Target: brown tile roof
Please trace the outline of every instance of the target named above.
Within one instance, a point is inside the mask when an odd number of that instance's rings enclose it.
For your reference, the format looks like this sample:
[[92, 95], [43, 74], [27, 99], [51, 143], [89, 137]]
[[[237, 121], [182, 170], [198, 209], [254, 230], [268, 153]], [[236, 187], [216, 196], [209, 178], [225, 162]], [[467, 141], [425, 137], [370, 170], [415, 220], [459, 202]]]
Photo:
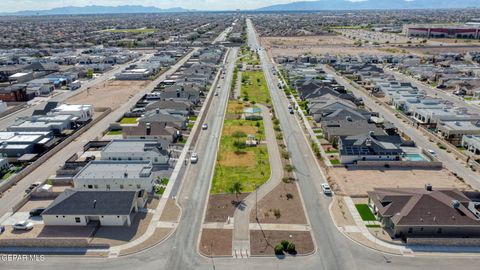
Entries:
[[[471, 200], [460, 191], [456, 189], [436, 189], [429, 191], [425, 189], [415, 188], [379, 188], [367, 193], [369, 197], [378, 209], [378, 215], [385, 217], [391, 217], [392, 222], [396, 225], [410, 225], [414, 226], [445, 225], [451, 226], [474, 225], [480, 226], [480, 220], [468, 209], [468, 205]], [[457, 208], [453, 207], [452, 202], [456, 200], [461, 203]]]

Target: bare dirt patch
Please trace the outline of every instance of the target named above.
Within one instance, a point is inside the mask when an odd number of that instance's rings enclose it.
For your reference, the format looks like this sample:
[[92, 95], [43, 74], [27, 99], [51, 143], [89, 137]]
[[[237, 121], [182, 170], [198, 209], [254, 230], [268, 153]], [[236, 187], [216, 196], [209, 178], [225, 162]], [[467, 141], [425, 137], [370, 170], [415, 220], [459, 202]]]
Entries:
[[160, 218], [160, 221], [173, 222], [177, 222], [180, 214], [180, 210], [173, 199], [168, 199], [164, 209]]
[[135, 95], [139, 90], [147, 85], [151, 81], [130, 81], [111, 80], [98, 84], [89, 89], [79, 93], [65, 101], [70, 104], [90, 104], [96, 107], [107, 107], [115, 110]]
[[356, 225], [350, 212], [345, 204], [341, 196], [336, 196], [334, 200], [332, 201], [331, 210], [336, 225], [341, 227], [344, 226], [349, 226]]
[[243, 132], [246, 134], [256, 134], [258, 130], [259, 129], [255, 126], [240, 126], [237, 125], [233, 126], [224, 126], [223, 131], [223, 135], [227, 135], [229, 136], [233, 134], [234, 132], [239, 131]]
[[244, 106], [243, 102], [242, 104], [240, 104], [237, 102], [229, 102], [227, 106], [227, 112], [231, 114], [242, 114], [243, 112]]
[[141, 213], [137, 213], [134, 218], [132, 222], [131, 226], [116, 226], [100, 227], [97, 231], [94, 237], [91, 241], [92, 244], [106, 244], [111, 246], [115, 246], [127, 243], [136, 239], [144, 234], [152, 218], [153, 214]]
[[287, 37], [262, 37], [261, 40], [262, 44], [266, 47], [297, 47], [328, 45], [336, 44], [339, 45], [351, 44], [355, 43], [351, 40], [339, 35], [324, 35], [322, 36], [309, 36]]
[[267, 231], [251, 230], [250, 233], [250, 241], [251, 255], [275, 255], [273, 247], [277, 244], [284, 240], [294, 243], [296, 247], [297, 254], [306, 254], [310, 253], [314, 251], [314, 244], [310, 232], [302, 231]]
[[222, 159], [218, 161], [221, 166], [233, 167], [242, 166], [250, 167], [255, 166], [255, 152], [250, 152], [246, 151], [239, 154], [236, 154], [236, 153], [232, 151], [227, 151], [229, 152], [222, 153]]
[[232, 240], [233, 230], [225, 229], [203, 229], [199, 249], [202, 254], [208, 256], [232, 256]]
[[352, 196], [367, 196], [367, 191], [371, 191], [374, 188], [389, 188], [404, 187], [423, 188], [427, 184], [431, 184], [435, 187], [440, 188], [457, 188], [464, 191], [472, 190], [469, 186], [457, 179], [453, 174], [446, 170], [396, 170], [392, 169], [378, 170], [348, 170], [344, 168], [331, 168], [328, 173], [334, 183], [333, 188], [336, 189], [338, 184], [339, 191], [343, 192], [347, 195]]
[[[236, 206], [232, 202], [237, 200], [236, 196], [232, 194], [215, 194], [209, 196], [208, 206], [205, 218], [205, 222], [226, 222], [229, 217], [233, 217]], [[238, 197], [239, 200], [243, 200], [249, 193], [239, 194]]]
[[48, 207], [51, 203], [53, 200], [54, 199], [48, 200], [32, 199], [28, 201], [16, 212], [28, 212], [35, 208], [44, 207]]
[[[303, 210], [303, 207], [296, 183], [284, 183], [282, 182], [263, 198], [258, 203], [258, 218], [260, 223], [292, 224], [307, 224], [307, 220]], [[250, 215], [250, 222], [256, 222], [255, 215], [255, 210], [253, 210]], [[275, 210], [279, 210], [279, 217], [275, 217]]]
[[456, 45], [452, 46], [439, 46], [431, 47], [433, 46], [423, 47], [409, 47], [403, 48], [412, 53], [430, 55], [435, 55], [443, 53], [466, 53], [472, 51], [476, 51], [480, 50], [480, 44], [475, 45], [471, 44], [473, 45], [468, 45], [460, 46]]

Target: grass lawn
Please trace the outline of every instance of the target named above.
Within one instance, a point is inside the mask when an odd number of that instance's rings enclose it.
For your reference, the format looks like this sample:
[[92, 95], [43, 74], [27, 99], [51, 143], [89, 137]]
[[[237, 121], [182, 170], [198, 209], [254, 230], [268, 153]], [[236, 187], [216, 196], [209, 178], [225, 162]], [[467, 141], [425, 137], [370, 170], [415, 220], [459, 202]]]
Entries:
[[108, 132], [107, 135], [121, 135], [123, 134], [122, 131], [123, 130], [112, 130]]
[[137, 124], [138, 122], [137, 118], [132, 117], [128, 118], [130, 117], [125, 117], [121, 119], [120, 122], [122, 124]]
[[328, 154], [333, 154], [340, 153], [336, 150], [325, 150], [325, 153]]
[[[246, 137], [236, 138], [232, 135], [237, 131], [243, 132], [246, 135], [250, 134], [255, 136], [257, 140], [264, 138], [264, 132], [263, 121], [255, 121], [232, 119], [226, 119], [224, 123], [224, 127], [222, 131], [222, 135], [212, 184], [211, 193], [214, 194], [228, 193], [229, 188], [237, 181], [241, 182], [243, 187], [243, 192], [251, 192], [255, 190], [255, 186], [259, 187], [269, 179], [270, 175], [270, 167], [267, 147], [263, 145], [255, 147], [250, 147], [243, 145], [236, 147], [235, 144], [237, 142], [243, 144], [247, 138]], [[230, 102], [236, 104], [236, 102]]]
[[17, 172], [18, 168], [16, 167], [14, 167], [6, 171], [6, 173], [2, 176], [1, 180], [5, 180], [7, 179]]
[[242, 73], [242, 79], [241, 96], [243, 99], [247, 98], [250, 102], [254, 101], [257, 103], [266, 104], [270, 104], [271, 101], [268, 89], [264, 75], [262, 71], [247, 71]]
[[357, 204], [355, 205], [363, 221], [376, 221], [376, 218], [372, 212], [367, 204]]
[[342, 163], [337, 159], [333, 159], [331, 160], [330, 161], [332, 165], [338, 165]]

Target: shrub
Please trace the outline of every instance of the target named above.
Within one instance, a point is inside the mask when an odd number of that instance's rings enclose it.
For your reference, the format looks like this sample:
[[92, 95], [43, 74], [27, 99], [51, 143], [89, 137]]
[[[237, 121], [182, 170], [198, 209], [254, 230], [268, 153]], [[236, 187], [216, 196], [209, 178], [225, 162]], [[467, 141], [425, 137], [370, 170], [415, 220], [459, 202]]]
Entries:
[[289, 193], [286, 194], [287, 200], [293, 199], [294, 195], [293, 197], [293, 194]]
[[291, 172], [296, 168], [292, 165], [288, 164], [287, 165], [286, 164], [284, 168], [287, 172]]
[[290, 155], [289, 152], [284, 150], [283, 152], [282, 150], [282, 158], [287, 159], [289, 159]]
[[288, 242], [287, 248], [285, 250], [290, 253], [294, 253], [296, 251], [296, 247], [295, 244], [290, 242], [289, 244]]
[[277, 219], [281, 217], [281, 214], [279, 209], [274, 209], [274, 215]]
[[284, 250], [282, 245], [281, 244], [277, 244], [274, 248], [275, 254], [279, 255], [283, 254], [283, 252]]
[[288, 246], [290, 243], [290, 242], [286, 240], [282, 240], [281, 243], [282, 246], [284, 250], [287, 250]]

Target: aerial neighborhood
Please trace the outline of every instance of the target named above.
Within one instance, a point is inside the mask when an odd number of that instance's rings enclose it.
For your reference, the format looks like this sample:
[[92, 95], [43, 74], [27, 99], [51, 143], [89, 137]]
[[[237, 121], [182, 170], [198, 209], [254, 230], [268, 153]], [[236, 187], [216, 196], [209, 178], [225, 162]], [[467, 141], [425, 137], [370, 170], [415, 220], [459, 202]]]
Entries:
[[407, 1], [245, 1], [181, 1], [182, 7], [151, 1], [103, 1], [85, 6], [82, 1], [72, 1], [72, 5], [55, 0], [42, 2], [18, 0], [14, 8], [0, 2], [0, 162], [0, 268], [17, 269], [145, 269], [454, 269], [477, 269], [480, 246], [480, 4], [472, 0], [444, 1], [423, 0]]

